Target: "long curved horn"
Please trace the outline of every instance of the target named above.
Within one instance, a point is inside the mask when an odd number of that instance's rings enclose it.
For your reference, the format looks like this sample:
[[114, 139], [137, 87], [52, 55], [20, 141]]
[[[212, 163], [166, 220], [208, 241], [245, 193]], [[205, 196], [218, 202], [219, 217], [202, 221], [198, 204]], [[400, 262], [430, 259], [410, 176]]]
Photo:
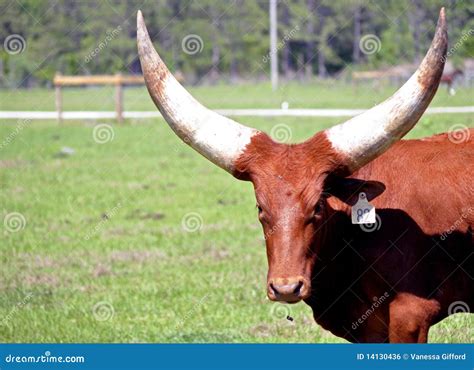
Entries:
[[442, 8], [439, 17], [435, 34], [430, 48], [418, 69], [404, 85], [392, 96], [382, 103], [359, 115], [339, 125], [332, 127], [325, 131], [328, 138], [332, 145], [347, 161], [346, 165], [350, 172], [353, 172], [384, 152], [395, 142], [404, 136], [418, 121], [428, 106], [436, 92], [442, 75], [446, 58], [447, 44], [447, 30], [444, 7]]
[[235, 161], [243, 151], [254, 135], [260, 131], [242, 125], [210, 110], [203, 106], [189, 94], [170, 72], [154, 48], [149, 36], [141, 11], [137, 13], [137, 39], [139, 56], [147, 89], [155, 104], [173, 131], [186, 143], [215, 164], [233, 174]]

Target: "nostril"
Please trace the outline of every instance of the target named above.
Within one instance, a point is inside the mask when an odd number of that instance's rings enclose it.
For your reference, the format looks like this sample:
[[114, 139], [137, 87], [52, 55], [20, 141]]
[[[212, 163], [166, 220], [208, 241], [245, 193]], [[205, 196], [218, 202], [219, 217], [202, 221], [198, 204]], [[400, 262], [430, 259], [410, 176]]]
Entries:
[[279, 293], [277, 289], [273, 284], [274, 283], [270, 283], [270, 285], [269, 285], [271, 290], [274, 295], [278, 295]]
[[293, 293], [297, 296], [301, 295], [300, 294], [304, 284], [303, 281], [299, 281], [296, 285], [296, 286]]

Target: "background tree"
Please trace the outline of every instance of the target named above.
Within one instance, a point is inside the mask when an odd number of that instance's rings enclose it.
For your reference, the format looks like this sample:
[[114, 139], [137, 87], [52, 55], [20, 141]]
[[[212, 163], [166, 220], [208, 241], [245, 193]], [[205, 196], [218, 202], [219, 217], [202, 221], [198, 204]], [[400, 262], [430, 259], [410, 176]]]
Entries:
[[[139, 7], [143, 8], [151, 35], [158, 50], [172, 70], [185, 74], [187, 83], [215, 83], [223, 79], [237, 80], [251, 78], [267, 78], [269, 70], [268, 0], [237, 0], [225, 1], [203, 0], [190, 1], [178, 0], [159, 0], [151, 2], [110, 0], [104, 1], [44, 0], [4, 0], [0, 5], [0, 87], [26, 87], [50, 84], [56, 71], [64, 74], [141, 73], [136, 50], [136, 12]], [[320, 78], [335, 75], [355, 63], [359, 69], [397, 65], [418, 62], [430, 43], [440, 6], [446, 6], [449, 23], [450, 51], [449, 58], [458, 66], [467, 58], [474, 58], [474, 2], [458, 0], [388, 0], [380, 1], [358, 0], [279, 0], [278, 5], [278, 37], [279, 67], [284, 77], [291, 78], [296, 74], [302, 79], [306, 80], [316, 75]], [[369, 34], [376, 35], [380, 40], [380, 49], [373, 54], [361, 52], [359, 44], [362, 37]], [[22, 53], [10, 53], [5, 43], [14, 34], [27, 41]], [[183, 49], [183, 40], [190, 35], [197, 35], [203, 43], [196, 53], [190, 53]]]

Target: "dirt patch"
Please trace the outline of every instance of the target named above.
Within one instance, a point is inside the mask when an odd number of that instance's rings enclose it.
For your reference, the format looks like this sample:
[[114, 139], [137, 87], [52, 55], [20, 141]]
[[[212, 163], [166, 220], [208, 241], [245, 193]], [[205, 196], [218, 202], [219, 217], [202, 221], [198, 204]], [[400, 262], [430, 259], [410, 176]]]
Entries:
[[59, 279], [57, 276], [49, 274], [36, 274], [32, 275], [26, 275], [23, 281], [26, 286], [31, 287], [36, 286], [40, 286], [57, 287], [59, 284]]
[[127, 183], [127, 187], [131, 190], [147, 190], [151, 187], [147, 184], [146, 184], [131, 182], [133, 183]]
[[237, 201], [234, 199], [218, 199], [217, 202], [220, 205], [226, 206], [227, 205], [233, 205], [237, 204]]
[[139, 219], [144, 220], [148, 219], [155, 220], [160, 220], [164, 218], [165, 218], [165, 214], [160, 212], [148, 212], [143, 210], [137, 209], [133, 211], [128, 218]]
[[13, 168], [25, 166], [29, 163], [26, 161], [14, 159], [15, 160], [0, 160], [0, 168]]
[[147, 261], [166, 258], [167, 256], [163, 251], [157, 250], [142, 250], [138, 251], [132, 250], [128, 250], [126, 251], [115, 251], [110, 254], [110, 260], [113, 262], [137, 262], [142, 263]]
[[105, 231], [105, 234], [109, 236], [123, 236], [128, 235], [130, 234], [127, 229], [120, 227], [119, 228], [115, 228], [109, 229]]
[[211, 246], [213, 247], [206, 248], [204, 251], [204, 256], [202, 257], [209, 257], [213, 259], [213, 260], [220, 261], [230, 258], [232, 255], [230, 251], [226, 249], [222, 249]]
[[[191, 254], [188, 253], [181, 255], [178, 257], [181, 263], [187, 264], [185, 263], [208, 262], [212, 261], [219, 262], [232, 258], [233, 254], [232, 251], [221, 246], [217, 245], [213, 245], [212, 246], [210, 242], [206, 242], [201, 250], [195, 252]], [[220, 277], [223, 275], [219, 275]]]
[[18, 253], [18, 257], [23, 265], [31, 267], [40, 268], [56, 268], [61, 266], [62, 264], [58, 261], [48, 256], [37, 255], [30, 253]]
[[271, 326], [266, 324], [260, 324], [249, 329], [249, 334], [259, 337], [264, 337], [266, 338], [271, 337], [275, 335], [275, 332]]
[[142, 219], [148, 219], [159, 220], [164, 218], [166, 216], [162, 213], [148, 213], [144, 215], [143, 214]]
[[93, 268], [92, 275], [94, 278], [98, 278], [100, 277], [113, 275], [113, 273], [111, 267], [107, 265], [100, 263]]

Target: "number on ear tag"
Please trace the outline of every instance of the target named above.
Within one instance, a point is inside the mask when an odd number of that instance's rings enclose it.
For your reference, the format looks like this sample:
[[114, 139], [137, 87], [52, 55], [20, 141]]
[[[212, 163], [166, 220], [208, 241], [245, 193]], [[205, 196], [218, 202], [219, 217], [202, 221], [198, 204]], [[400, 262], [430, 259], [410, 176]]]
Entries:
[[352, 220], [352, 224], [371, 224], [376, 223], [376, 218], [375, 207], [368, 202], [366, 195], [364, 192], [359, 193], [359, 198], [356, 204], [352, 208], [351, 216]]

